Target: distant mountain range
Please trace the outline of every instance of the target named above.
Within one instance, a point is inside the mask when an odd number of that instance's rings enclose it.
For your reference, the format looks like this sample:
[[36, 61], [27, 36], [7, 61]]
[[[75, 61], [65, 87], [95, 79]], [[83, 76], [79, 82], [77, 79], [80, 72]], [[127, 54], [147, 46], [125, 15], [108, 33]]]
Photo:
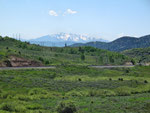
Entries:
[[69, 33], [70, 34], [66, 33], [60, 33], [58, 34], [48, 35], [40, 37], [35, 39], [29, 40], [28, 41], [33, 44], [38, 44], [46, 46], [55, 46], [62, 47], [66, 44], [65, 43], [68, 45], [71, 45], [77, 43], [84, 43], [94, 41], [109, 42], [106, 40], [100, 39], [94, 38], [96, 37], [91, 37], [84, 35], [73, 34]]
[[71, 45], [71, 47], [84, 46], [90, 46], [102, 49], [104, 49], [112, 51], [122, 51], [134, 48], [141, 48], [150, 47], [150, 35], [145, 35], [147, 36], [143, 36], [138, 38], [137, 37], [133, 37], [125, 36], [117, 39], [111, 42], [103, 42], [97, 41], [85, 43], [78, 43]]

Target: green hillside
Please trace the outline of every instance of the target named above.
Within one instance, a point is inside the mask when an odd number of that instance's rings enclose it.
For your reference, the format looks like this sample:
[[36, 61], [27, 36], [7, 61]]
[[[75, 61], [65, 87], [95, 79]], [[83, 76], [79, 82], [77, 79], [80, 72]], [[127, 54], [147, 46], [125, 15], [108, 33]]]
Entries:
[[150, 61], [150, 47], [148, 48], [139, 48], [127, 50], [122, 52], [122, 54], [126, 55], [133, 58], [134, 57], [138, 63], [149, 63]]
[[59, 65], [72, 64], [91, 65], [119, 65], [124, 64], [127, 62], [131, 61], [131, 59], [119, 53], [107, 51], [108, 50], [97, 49], [93, 47], [65, 47], [61, 48], [57, 47], [43, 47], [38, 45], [30, 44], [27, 42], [23, 42], [7, 37], [0, 37], [0, 62], [7, 61], [5, 60], [9, 59], [11, 55], [21, 57], [28, 59], [34, 60], [40, 62], [41, 62], [45, 65]]

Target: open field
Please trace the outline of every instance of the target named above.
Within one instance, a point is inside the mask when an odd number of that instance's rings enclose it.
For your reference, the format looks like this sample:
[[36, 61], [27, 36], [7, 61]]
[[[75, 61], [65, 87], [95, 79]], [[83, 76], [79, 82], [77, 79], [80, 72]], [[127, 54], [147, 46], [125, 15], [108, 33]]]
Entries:
[[[21, 113], [55, 113], [59, 112], [63, 109], [67, 110], [70, 108], [78, 113], [127, 113], [148, 113], [150, 110], [150, 77], [149, 75], [150, 71], [150, 67], [138, 66], [131, 68], [120, 68], [104, 69], [90, 68], [86, 66], [57, 66], [56, 68], [48, 69], [30, 69], [8, 70], [0, 70], [0, 113], [8, 113], [12, 112]], [[60, 107], [62, 104], [63, 108]]]

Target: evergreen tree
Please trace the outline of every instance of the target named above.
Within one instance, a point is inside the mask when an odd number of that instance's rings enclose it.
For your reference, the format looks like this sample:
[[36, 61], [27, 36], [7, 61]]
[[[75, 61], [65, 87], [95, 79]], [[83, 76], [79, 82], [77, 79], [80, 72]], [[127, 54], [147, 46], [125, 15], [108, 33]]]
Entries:
[[85, 55], [83, 54], [81, 54], [81, 60], [85, 60]]

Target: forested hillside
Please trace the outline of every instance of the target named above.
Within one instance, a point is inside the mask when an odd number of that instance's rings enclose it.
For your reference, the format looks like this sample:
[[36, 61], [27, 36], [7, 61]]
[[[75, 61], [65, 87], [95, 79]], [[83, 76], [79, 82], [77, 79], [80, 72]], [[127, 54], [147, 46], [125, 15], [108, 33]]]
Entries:
[[131, 37], [127, 37], [129, 36], [122, 37], [113, 41], [108, 43], [102, 42], [91, 42], [83, 44], [79, 43], [81, 44], [73, 44], [72, 47], [86, 46], [90, 46], [102, 49], [104, 49], [112, 51], [123, 51], [128, 49], [137, 48], [141, 48], [150, 47], [150, 35], [146, 35], [148, 36], [139, 37], [141, 38]]
[[136, 59], [136, 62], [141, 63], [150, 63], [150, 47], [148, 48], [139, 48], [127, 50], [122, 52], [123, 54]]

